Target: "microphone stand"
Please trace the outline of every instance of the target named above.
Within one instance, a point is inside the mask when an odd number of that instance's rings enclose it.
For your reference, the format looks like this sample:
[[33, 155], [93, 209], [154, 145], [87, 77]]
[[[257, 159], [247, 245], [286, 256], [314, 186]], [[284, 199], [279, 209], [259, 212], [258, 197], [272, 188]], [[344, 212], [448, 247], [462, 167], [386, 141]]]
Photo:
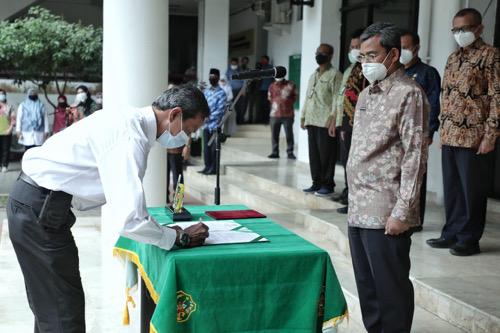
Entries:
[[232, 102], [226, 109], [226, 111], [220, 122], [217, 125], [216, 131], [212, 135], [207, 145], [207, 146], [211, 146], [215, 140], [216, 150], [216, 186], [214, 190], [214, 205], [220, 205], [220, 172], [221, 150], [222, 133], [223, 134], [222, 128], [227, 119], [234, 113], [234, 109], [238, 101], [243, 94], [246, 88], [246, 81], [244, 81], [243, 85], [236, 97]]

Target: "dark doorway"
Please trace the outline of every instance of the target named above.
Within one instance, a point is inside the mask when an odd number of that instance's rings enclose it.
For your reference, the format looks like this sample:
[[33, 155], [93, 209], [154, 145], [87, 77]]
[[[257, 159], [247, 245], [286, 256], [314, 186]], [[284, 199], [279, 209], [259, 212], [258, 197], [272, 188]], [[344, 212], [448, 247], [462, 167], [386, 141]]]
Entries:
[[349, 64], [347, 55], [349, 51], [350, 37], [355, 30], [366, 27], [371, 24], [378, 21], [389, 22], [393, 23], [403, 29], [411, 30], [416, 32], [418, 27], [418, 16], [419, 0], [343, 0], [343, 4], [341, 9], [342, 15], [341, 49], [340, 68], [343, 71]]
[[197, 61], [197, 56], [198, 20], [197, 16], [189, 16], [169, 15], [169, 78], [179, 79], [180, 77], [181, 81], [186, 70], [193, 66], [196, 67]]

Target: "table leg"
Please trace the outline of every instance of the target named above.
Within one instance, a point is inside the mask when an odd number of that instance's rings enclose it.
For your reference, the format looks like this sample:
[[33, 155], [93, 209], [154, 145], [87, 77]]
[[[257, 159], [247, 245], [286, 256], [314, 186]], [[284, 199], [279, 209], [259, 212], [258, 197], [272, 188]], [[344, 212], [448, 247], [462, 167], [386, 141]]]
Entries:
[[146, 286], [144, 282], [141, 277], [141, 333], [150, 333], [150, 322], [154, 311], [156, 306], [148, 291]]

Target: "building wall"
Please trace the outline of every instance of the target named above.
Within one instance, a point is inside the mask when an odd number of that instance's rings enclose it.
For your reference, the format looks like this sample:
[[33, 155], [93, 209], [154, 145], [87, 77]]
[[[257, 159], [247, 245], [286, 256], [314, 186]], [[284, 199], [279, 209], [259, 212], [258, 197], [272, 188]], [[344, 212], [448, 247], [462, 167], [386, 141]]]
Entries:
[[267, 40], [267, 32], [262, 29], [263, 24], [262, 19], [257, 16], [250, 8], [246, 10], [230, 16], [230, 24], [229, 31], [230, 35], [232, 34], [250, 30], [254, 30], [254, 51], [252, 54], [248, 54], [250, 66], [253, 68], [255, 64], [259, 59], [260, 55], [267, 53], [267, 45], [264, 44]]

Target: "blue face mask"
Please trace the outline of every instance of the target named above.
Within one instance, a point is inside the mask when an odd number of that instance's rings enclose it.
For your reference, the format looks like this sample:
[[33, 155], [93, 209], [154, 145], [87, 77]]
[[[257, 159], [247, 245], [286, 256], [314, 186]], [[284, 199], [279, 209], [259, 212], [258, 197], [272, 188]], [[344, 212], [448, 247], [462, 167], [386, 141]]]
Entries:
[[181, 117], [181, 131], [176, 135], [171, 134], [170, 129], [170, 122], [168, 130], [165, 130], [157, 140], [164, 148], [168, 149], [172, 149], [181, 147], [187, 144], [189, 140], [189, 138], [187, 134], [182, 130], [182, 114]]

